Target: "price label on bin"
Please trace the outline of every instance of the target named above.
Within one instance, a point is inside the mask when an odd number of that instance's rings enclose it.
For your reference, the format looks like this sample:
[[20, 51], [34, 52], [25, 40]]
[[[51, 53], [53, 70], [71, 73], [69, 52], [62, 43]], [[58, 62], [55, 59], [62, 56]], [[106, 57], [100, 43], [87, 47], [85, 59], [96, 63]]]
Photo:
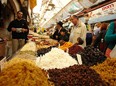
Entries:
[[82, 65], [82, 60], [81, 55], [77, 54], [77, 58], [79, 65]]

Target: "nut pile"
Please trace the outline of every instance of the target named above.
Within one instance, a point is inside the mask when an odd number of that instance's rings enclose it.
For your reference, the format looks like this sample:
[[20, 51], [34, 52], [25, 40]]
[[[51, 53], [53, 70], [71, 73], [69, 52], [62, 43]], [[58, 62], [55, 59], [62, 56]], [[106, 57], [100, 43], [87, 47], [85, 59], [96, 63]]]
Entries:
[[108, 83], [107, 83], [100, 78], [99, 74], [96, 73], [95, 70], [91, 69], [88, 67], [81, 65], [77, 66], [79, 65], [73, 65], [75, 66], [71, 66], [67, 68], [59, 69], [52, 69], [48, 70], [49, 73], [50, 81], [54, 82], [55, 86], [108, 86]]
[[101, 64], [100, 64], [96, 66], [91, 67], [95, 70], [96, 70], [97, 74], [98, 72], [102, 78], [103, 79], [107, 82], [110, 83], [110, 86], [116, 86], [116, 58], [110, 58], [108, 59]]

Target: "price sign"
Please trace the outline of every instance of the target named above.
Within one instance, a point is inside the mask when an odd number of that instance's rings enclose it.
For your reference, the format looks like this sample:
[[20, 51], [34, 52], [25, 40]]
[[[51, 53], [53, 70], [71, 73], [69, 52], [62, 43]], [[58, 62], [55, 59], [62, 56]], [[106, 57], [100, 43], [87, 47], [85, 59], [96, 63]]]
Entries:
[[77, 58], [79, 65], [82, 65], [82, 60], [81, 55], [77, 54]]

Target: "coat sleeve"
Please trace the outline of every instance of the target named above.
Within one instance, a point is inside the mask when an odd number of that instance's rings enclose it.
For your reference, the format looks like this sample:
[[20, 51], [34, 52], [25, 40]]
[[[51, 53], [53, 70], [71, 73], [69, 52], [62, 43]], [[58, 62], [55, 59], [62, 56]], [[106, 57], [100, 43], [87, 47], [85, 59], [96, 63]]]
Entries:
[[113, 22], [111, 22], [106, 33], [105, 37], [105, 41], [108, 43], [112, 41], [116, 41], [116, 33], [114, 34], [115, 27], [114, 29], [115, 23]]

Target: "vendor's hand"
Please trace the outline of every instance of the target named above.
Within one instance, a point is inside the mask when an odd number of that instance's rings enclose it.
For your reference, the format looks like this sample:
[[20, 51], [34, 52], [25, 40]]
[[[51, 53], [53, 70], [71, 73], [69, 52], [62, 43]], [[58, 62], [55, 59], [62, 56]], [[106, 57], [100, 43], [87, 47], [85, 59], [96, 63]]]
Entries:
[[56, 36], [56, 39], [58, 39], [58, 36]]
[[12, 28], [12, 31], [16, 31], [16, 28]]
[[22, 32], [27, 32], [27, 29], [22, 28]]

